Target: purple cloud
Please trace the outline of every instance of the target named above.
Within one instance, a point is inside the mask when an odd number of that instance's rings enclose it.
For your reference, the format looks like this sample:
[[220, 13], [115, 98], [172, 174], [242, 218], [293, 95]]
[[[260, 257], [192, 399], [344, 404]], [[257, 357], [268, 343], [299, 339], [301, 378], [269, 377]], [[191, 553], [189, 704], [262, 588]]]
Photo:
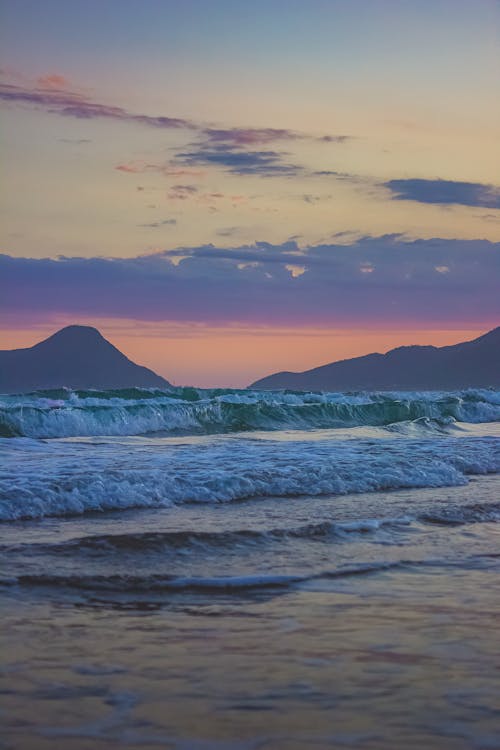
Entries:
[[36, 86], [31, 88], [11, 83], [0, 83], [0, 100], [13, 103], [32, 105], [52, 113], [79, 119], [103, 118], [136, 123], [161, 129], [182, 129], [198, 131], [200, 135], [207, 143], [232, 145], [241, 148], [285, 140], [312, 140], [322, 143], [343, 143], [351, 137], [344, 135], [327, 135], [319, 136], [296, 132], [288, 129], [239, 127], [227, 128], [210, 127], [182, 118], [132, 113], [120, 107], [96, 102], [79, 92], [71, 90], [69, 81], [63, 76], [54, 73], [37, 79]]
[[244, 147], [269, 144], [278, 141], [312, 140], [324, 143], [343, 143], [352, 138], [346, 135], [331, 135], [317, 136], [301, 133], [288, 129], [264, 128], [207, 128], [202, 131], [207, 143], [232, 145], [238, 147]]
[[[293, 241], [278, 245], [259, 243], [226, 249], [209, 245], [175, 250], [133, 258], [77, 258], [37, 259], [0, 256], [0, 276], [3, 288], [0, 297], [0, 308], [5, 315], [49, 319], [55, 315], [129, 318], [147, 321], [199, 321], [212, 324], [244, 323], [250, 325], [323, 326], [336, 327], [373, 324], [451, 325], [462, 324], [484, 325], [498, 321], [500, 313], [497, 282], [500, 272], [500, 242], [437, 239], [409, 241], [394, 235], [383, 237], [364, 237], [350, 245], [327, 244], [300, 248]], [[304, 269], [304, 274], [293, 276], [293, 267]]]
[[238, 147], [260, 145], [270, 143], [277, 140], [294, 140], [306, 137], [287, 129], [261, 128], [231, 128], [227, 129], [207, 128], [203, 132], [207, 142], [231, 144]]
[[81, 94], [65, 89], [51, 87], [30, 89], [10, 84], [0, 83], [0, 99], [5, 101], [35, 105], [50, 112], [79, 119], [86, 119], [103, 118], [129, 122], [134, 122], [152, 127], [170, 129], [198, 129], [197, 125], [185, 119], [160, 116], [153, 116], [131, 113], [123, 108], [94, 102]]
[[[134, 173], [155, 171], [168, 176], [200, 166], [218, 167], [231, 174], [267, 177], [289, 177], [307, 173], [304, 168], [288, 160], [289, 154], [278, 150], [255, 148], [281, 141], [311, 140], [320, 143], [343, 143], [350, 138], [346, 135], [327, 135], [319, 136], [293, 131], [289, 129], [236, 127], [230, 128], [207, 127], [201, 124], [182, 118], [131, 113], [124, 108], [96, 102], [78, 91], [72, 91], [66, 78], [55, 73], [38, 79], [36, 88], [28, 88], [16, 84], [0, 83], [0, 100], [13, 103], [31, 105], [62, 116], [75, 118], [80, 120], [105, 119], [139, 124], [160, 129], [181, 129], [198, 132], [200, 140], [177, 152], [170, 164], [143, 163], [139, 164], [121, 164], [116, 167], [119, 171]], [[333, 171], [324, 171], [316, 174], [345, 177]], [[187, 195], [175, 194], [175, 189], [170, 196], [179, 199]]]
[[437, 179], [413, 179], [394, 179], [382, 184], [391, 191], [394, 200], [409, 200], [423, 203], [443, 205], [457, 205], [500, 209], [500, 187], [487, 184]]
[[243, 175], [254, 175], [263, 177], [284, 176], [296, 176], [304, 171], [302, 167], [285, 161], [287, 153], [270, 150], [244, 150], [232, 144], [212, 144], [202, 143], [198, 145], [193, 145], [192, 150], [179, 152], [175, 158], [176, 163], [185, 166], [214, 166], [219, 167], [232, 174]]

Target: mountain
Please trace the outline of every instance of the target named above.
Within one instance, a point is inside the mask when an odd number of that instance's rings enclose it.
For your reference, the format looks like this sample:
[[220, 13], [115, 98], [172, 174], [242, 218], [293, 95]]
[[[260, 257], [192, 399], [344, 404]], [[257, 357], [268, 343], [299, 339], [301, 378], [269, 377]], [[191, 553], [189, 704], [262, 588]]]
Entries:
[[268, 390], [290, 389], [297, 390], [347, 391], [368, 390], [451, 390], [472, 387], [500, 387], [500, 327], [498, 327], [474, 340], [444, 347], [424, 346], [405, 346], [396, 348], [384, 354], [376, 353], [331, 363], [300, 373], [280, 372], [256, 381], [248, 388]]
[[103, 337], [97, 329], [85, 326], [71, 325], [60, 330], [53, 335], [30, 348], [5, 351], [0, 351], [0, 393], [16, 393], [62, 387], [108, 389], [135, 387], [168, 387], [170, 383], [149, 369], [135, 364]]

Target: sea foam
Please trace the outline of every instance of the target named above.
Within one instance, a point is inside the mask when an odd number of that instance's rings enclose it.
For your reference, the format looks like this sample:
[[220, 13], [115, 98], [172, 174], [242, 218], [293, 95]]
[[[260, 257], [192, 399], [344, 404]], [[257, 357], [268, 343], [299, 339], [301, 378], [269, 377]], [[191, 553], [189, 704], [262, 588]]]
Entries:
[[23, 436], [37, 438], [50, 438], [80, 436], [118, 436], [147, 434], [160, 432], [166, 434], [206, 434], [266, 430], [323, 429], [364, 425], [387, 426], [411, 423], [421, 430], [427, 427], [446, 428], [455, 421], [477, 423], [500, 420], [500, 395], [499, 391], [477, 390], [449, 393], [362, 393], [358, 394], [228, 391], [181, 389], [165, 392], [154, 390], [129, 389], [122, 391], [99, 392], [62, 390], [15, 396], [0, 396], [0, 436], [8, 437]]
[[138, 443], [132, 451], [127, 441], [102, 443], [22, 441], [25, 448], [20, 449], [17, 440], [2, 439], [2, 448], [8, 460], [0, 475], [0, 519], [9, 520], [80, 514], [84, 512], [157, 507], [188, 503], [224, 503], [262, 497], [341, 495], [403, 488], [452, 486], [466, 483], [468, 475], [500, 471], [500, 441], [494, 438], [437, 438], [421, 440], [391, 439], [346, 441], [328, 439], [313, 441], [299, 440], [286, 442], [227, 436], [216, 440], [207, 437], [199, 443], [163, 441]]

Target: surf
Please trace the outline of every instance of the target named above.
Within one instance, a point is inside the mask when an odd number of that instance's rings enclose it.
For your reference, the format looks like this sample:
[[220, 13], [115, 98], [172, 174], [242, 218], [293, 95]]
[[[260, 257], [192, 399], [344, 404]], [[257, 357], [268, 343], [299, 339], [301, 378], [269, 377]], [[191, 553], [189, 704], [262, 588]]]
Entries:
[[204, 390], [187, 388], [165, 391], [135, 388], [115, 391], [75, 391], [62, 389], [14, 396], [0, 396], [0, 437], [51, 438], [85, 436], [129, 436], [155, 434], [212, 434], [260, 431], [330, 429], [361, 426], [377, 426], [398, 429], [398, 425], [412, 425], [414, 430], [447, 430], [454, 422], [483, 423], [500, 420], [500, 391], [472, 390], [459, 392], [371, 393], [268, 392]]

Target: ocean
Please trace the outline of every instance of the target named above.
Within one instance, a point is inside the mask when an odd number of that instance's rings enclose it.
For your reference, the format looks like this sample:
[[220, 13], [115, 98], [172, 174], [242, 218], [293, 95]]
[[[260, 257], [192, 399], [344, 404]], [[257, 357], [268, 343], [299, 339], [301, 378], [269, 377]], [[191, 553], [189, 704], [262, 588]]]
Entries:
[[500, 392], [486, 389], [447, 393], [314, 393], [177, 388], [167, 391], [132, 389], [106, 392], [61, 390], [0, 397], [0, 586], [2, 602], [2, 748], [25, 750], [87, 750], [166, 747], [176, 750], [319, 750], [337, 748], [368, 750], [492, 750], [500, 748], [500, 636]]

